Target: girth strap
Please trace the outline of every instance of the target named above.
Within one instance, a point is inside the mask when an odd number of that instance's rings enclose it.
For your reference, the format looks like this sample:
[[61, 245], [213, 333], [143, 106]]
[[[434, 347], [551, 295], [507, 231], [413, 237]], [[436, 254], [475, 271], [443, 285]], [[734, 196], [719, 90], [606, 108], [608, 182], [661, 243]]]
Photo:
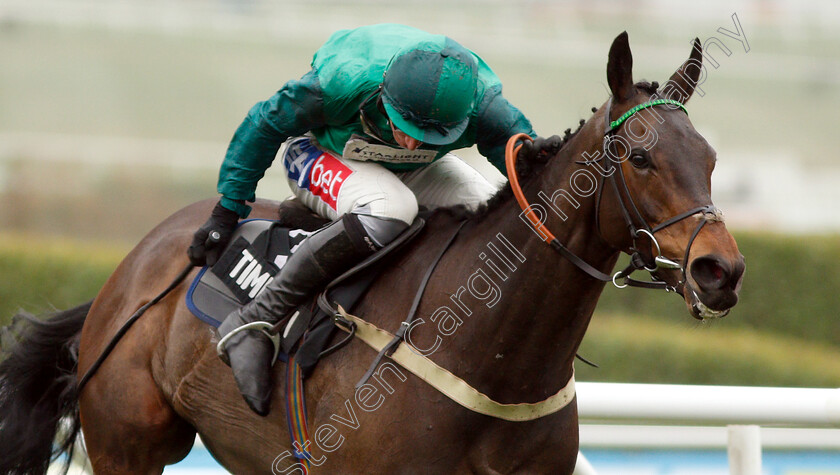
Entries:
[[[389, 358], [460, 405], [472, 411], [493, 417], [514, 422], [535, 420], [554, 413], [566, 407], [573, 399], [575, 395], [574, 373], [570, 378], [566, 385], [553, 395], [542, 401], [535, 403], [506, 404], [497, 402], [475, 389], [462, 379], [443, 368], [407, 345], [399, 345]], [[351, 324], [352, 328], [345, 328], [340, 318], [338, 327], [347, 332], [355, 331], [355, 335], [375, 350], [381, 352], [395, 336], [347, 312], [339, 306], [339, 315]]]

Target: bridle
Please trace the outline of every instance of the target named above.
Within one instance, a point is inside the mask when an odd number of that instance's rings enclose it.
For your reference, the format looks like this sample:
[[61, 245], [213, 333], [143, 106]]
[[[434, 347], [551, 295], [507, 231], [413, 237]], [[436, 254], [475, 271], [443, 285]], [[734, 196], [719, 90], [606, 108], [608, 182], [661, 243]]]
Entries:
[[[596, 230], [600, 235], [600, 209], [605, 182], [609, 181], [619, 201], [621, 213], [632, 239], [629, 265], [611, 276], [593, 267], [564, 246], [545, 226], [532, 210], [520, 187], [515, 169], [516, 157], [521, 146], [515, 144], [521, 140], [533, 140], [527, 134], [517, 134], [509, 139], [506, 149], [506, 169], [514, 195], [531, 224], [550, 246], [591, 277], [606, 282], [612, 282], [617, 288], [634, 287], [657, 289], [682, 293], [682, 288], [687, 281], [687, 264], [693, 242], [707, 222], [722, 221], [721, 212], [712, 204], [697, 206], [674, 216], [652, 227], [647, 222], [638, 210], [627, 185], [621, 166], [614, 165], [621, 162], [614, 150], [615, 137], [622, 124], [634, 114], [646, 108], [661, 105], [677, 106], [687, 113], [683, 103], [669, 99], [654, 99], [633, 107], [615, 121], [610, 120], [612, 102], [611, 98], [607, 103], [605, 114], [604, 143], [601, 156], [593, 160], [578, 163], [589, 165], [604, 160], [602, 178], [596, 200]], [[662, 255], [660, 246], [654, 234], [691, 216], [698, 216], [699, 222], [688, 242], [682, 264]], [[682, 280], [675, 286], [670, 286], [653, 273], [660, 269], [680, 269]], [[636, 243], [642, 235], [649, 237], [657, 254], [650, 259], [646, 259]], [[652, 281], [643, 281], [630, 278], [631, 274], [640, 270], [649, 271]]]

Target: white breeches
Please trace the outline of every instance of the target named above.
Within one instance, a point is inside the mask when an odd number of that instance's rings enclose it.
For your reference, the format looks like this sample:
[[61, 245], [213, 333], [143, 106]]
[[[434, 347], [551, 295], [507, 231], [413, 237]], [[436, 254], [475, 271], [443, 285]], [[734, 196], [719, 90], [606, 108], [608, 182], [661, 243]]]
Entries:
[[418, 214], [418, 206], [423, 206], [431, 209], [461, 204], [473, 209], [490, 198], [497, 190], [481, 174], [454, 155], [449, 154], [417, 170], [406, 172], [393, 172], [374, 162], [345, 159], [316, 148], [310, 141], [309, 137], [290, 139], [283, 155], [283, 163], [291, 190], [297, 198], [322, 217], [334, 220], [347, 213], [351, 213], [410, 224]]

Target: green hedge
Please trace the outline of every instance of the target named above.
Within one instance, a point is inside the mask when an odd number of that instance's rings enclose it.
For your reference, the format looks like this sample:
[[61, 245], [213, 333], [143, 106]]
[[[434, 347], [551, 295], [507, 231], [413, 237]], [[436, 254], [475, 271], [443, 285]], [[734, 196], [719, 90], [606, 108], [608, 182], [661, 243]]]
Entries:
[[[715, 322], [700, 323], [689, 316], [683, 302], [672, 294], [640, 290], [607, 288], [581, 348], [581, 354], [601, 365], [600, 370], [577, 364], [578, 379], [582, 380], [786, 386], [840, 387], [840, 320], [837, 316], [837, 291], [840, 287], [840, 242], [834, 237], [789, 237], [741, 233], [737, 238], [748, 267], [740, 302], [730, 316]], [[128, 249], [117, 246], [34, 239], [0, 234], [0, 324], [21, 308], [34, 313], [66, 308], [93, 298]]]
[[21, 310], [37, 314], [58, 309], [65, 309], [93, 299], [128, 250], [109, 244], [93, 244], [59, 240], [0, 234], [0, 324], [5, 324], [11, 316]]
[[[728, 328], [749, 328], [788, 337], [793, 336], [840, 346], [840, 239], [836, 236], [786, 236], [750, 233], [737, 233], [736, 237], [741, 253], [745, 255], [747, 268], [738, 305], [719, 324]], [[690, 319], [682, 299], [676, 295], [637, 289], [617, 289], [608, 285], [599, 304], [597, 312], [642, 314], [655, 318], [672, 322]]]
[[620, 316], [596, 314], [585, 337], [579, 352], [582, 356], [598, 364], [601, 368], [592, 368], [580, 362], [576, 364], [577, 378], [582, 381], [599, 381], [686, 384], [741, 385], [799, 387], [840, 387], [840, 347], [800, 338], [788, 337], [742, 328], [686, 322], [679, 323], [667, 322], [639, 315], [624, 315]]

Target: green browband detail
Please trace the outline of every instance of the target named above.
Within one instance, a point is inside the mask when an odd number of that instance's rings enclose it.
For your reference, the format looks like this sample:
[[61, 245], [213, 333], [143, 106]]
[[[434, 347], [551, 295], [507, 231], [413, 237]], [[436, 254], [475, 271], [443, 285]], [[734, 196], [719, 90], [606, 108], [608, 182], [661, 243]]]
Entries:
[[682, 109], [687, 115], [687, 111], [684, 105], [678, 101], [669, 99], [659, 99], [640, 104], [634, 107], [629, 110], [616, 120], [611, 122], [610, 125], [611, 130], [614, 130], [635, 113], [639, 111], [653, 106], [666, 104], [675, 105]]

